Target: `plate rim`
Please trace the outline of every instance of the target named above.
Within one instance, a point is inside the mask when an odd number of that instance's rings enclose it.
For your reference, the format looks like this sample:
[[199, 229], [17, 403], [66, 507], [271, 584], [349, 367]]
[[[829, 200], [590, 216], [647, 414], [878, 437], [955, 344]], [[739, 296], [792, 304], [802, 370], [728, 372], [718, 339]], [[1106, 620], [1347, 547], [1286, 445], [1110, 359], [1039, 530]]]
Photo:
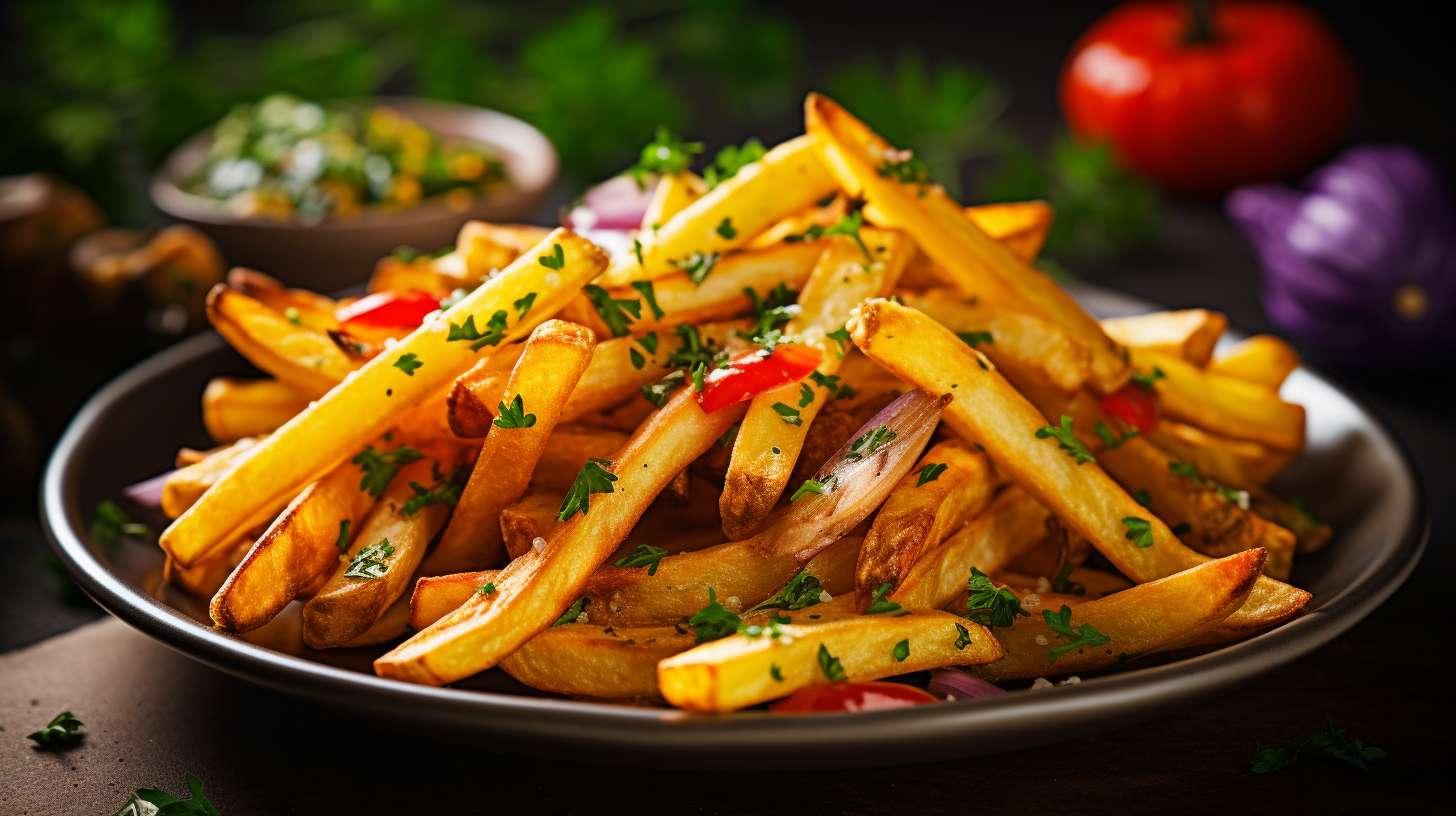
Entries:
[[[71, 420], [48, 460], [41, 485], [40, 518], [50, 546], [85, 592], [112, 616], [182, 654], [249, 681], [332, 704], [519, 739], [510, 747], [528, 752], [565, 741], [627, 753], [594, 758], [608, 762], [646, 753], [685, 763], [710, 752], [752, 765], [868, 766], [989, 753], [1057, 741], [1145, 717], [1276, 668], [1310, 652], [1352, 628], [1402, 586], [1421, 559], [1429, 540], [1430, 522], [1425, 487], [1406, 446], [1379, 412], [1314, 369], [1300, 369], [1354, 404], [1390, 450], [1411, 488], [1412, 508], [1398, 539], [1382, 558], [1324, 606], [1255, 637], [1204, 654], [1037, 693], [879, 712], [788, 718], [754, 711], [708, 717], [674, 710], [467, 689], [437, 688], [403, 683], [278, 652], [207, 627], [121, 580], [97, 557], [68, 518], [67, 486], [84, 479], [72, 460], [110, 407], [185, 362], [225, 347], [220, 337], [210, 332], [181, 342], [131, 367], [94, 394]], [[1105, 288], [1082, 285], [1079, 291], [1132, 306], [1156, 309], [1152, 303]]]

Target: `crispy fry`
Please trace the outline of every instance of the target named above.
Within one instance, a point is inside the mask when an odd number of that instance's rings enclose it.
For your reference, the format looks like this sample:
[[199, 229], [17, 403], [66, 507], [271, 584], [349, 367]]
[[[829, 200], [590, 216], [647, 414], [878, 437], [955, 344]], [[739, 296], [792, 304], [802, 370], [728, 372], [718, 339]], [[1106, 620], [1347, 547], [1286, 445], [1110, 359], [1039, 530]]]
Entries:
[[256, 271], [244, 268], [234, 268], [227, 273], [226, 282], [229, 287], [260, 302], [266, 307], [288, 319], [290, 323], [326, 333], [339, 327], [335, 315], [338, 304], [334, 299], [308, 290], [288, 288], [281, 281]]
[[1265, 490], [1255, 488], [1250, 491], [1253, 511], [1290, 532], [1296, 537], [1296, 551], [1300, 554], [1313, 553], [1324, 547], [1333, 536], [1332, 528], [1316, 518], [1298, 500], [1285, 501]]
[[1295, 451], [1275, 448], [1253, 441], [1226, 437], [1206, 431], [1187, 424], [1164, 418], [1158, 422], [1148, 436], [1155, 445], [1180, 459], [1191, 463], [1206, 475], [1223, 484], [1234, 487], [1253, 487], [1265, 485], [1281, 472], [1294, 457]]
[[1265, 387], [1197, 367], [1177, 357], [1152, 350], [1135, 348], [1130, 350], [1135, 364], [1142, 371], [1162, 371], [1164, 376], [1155, 382], [1165, 414], [1212, 432], [1238, 439], [1248, 439], [1281, 449], [1296, 450], [1302, 447], [1304, 439], [1305, 413], [1303, 406], [1283, 401]]
[[536, 490], [526, 494], [517, 501], [502, 508], [499, 519], [502, 541], [509, 558], [516, 559], [531, 550], [533, 542], [538, 538], [544, 541], [555, 527], [562, 500], [562, 494], [558, 492]]
[[439, 544], [421, 567], [426, 574], [438, 574], [492, 566], [504, 556], [499, 519], [502, 508], [524, 495], [537, 463], [571, 393], [591, 357], [597, 339], [586, 327], [551, 319], [533, 330], [508, 382], [501, 404], [510, 405], [519, 399], [523, 415], [510, 425], [507, 417], [500, 418], [485, 439], [471, 475]]
[[611, 458], [629, 440], [629, 435], [605, 429], [573, 424], [559, 425], [548, 439], [537, 463], [531, 483], [534, 488], [564, 493], [569, 489], [587, 460], [595, 458]]
[[206, 599], [216, 592], [248, 550], [249, 537], [242, 537], [217, 550], [208, 558], [188, 568], [181, 567], [169, 558], [164, 564], [163, 580], [179, 586], [190, 595], [200, 599]]
[[662, 176], [657, 183], [643, 216], [640, 227], [648, 234], [658, 230], [680, 212], [707, 193], [706, 183], [697, 174], [690, 171], [681, 172]]
[[[973, 223], [993, 239], [1001, 243], [1018, 258], [1028, 263], [1035, 260], [1049, 231], [1053, 216], [1052, 207], [1044, 201], [1034, 201], [1000, 203], [965, 207], [964, 213]], [[901, 283], [906, 289], [930, 289], [948, 277], [947, 273], [934, 269], [932, 260], [922, 253], [915, 256], [907, 267]]]
[[1130, 373], [1122, 348], [1105, 335], [1098, 323], [1057, 284], [981, 231], [939, 186], [904, 184], [879, 174], [879, 165], [901, 154], [832, 100], [811, 93], [805, 102], [806, 126], [817, 142], [829, 168], [846, 192], [867, 197], [876, 223], [905, 230], [937, 265], [953, 273], [951, 282], [965, 294], [978, 296], [985, 302], [1038, 317], [1059, 326], [1090, 354], [1091, 383], [1100, 394], [1110, 392], [1123, 384]]
[[843, 196], [836, 193], [831, 197], [827, 197], [799, 211], [785, 217], [755, 236], [745, 247], [752, 249], [760, 249], [781, 243], [807, 240], [811, 238], [810, 230], [815, 227], [827, 229], [844, 216], [848, 209], [848, 200]]
[[1263, 559], [1263, 551], [1251, 550], [1188, 568], [1184, 571], [1072, 607], [1069, 626], [1075, 631], [1088, 624], [1108, 639], [1105, 643], [1070, 649], [1053, 660], [1051, 649], [1073, 644], [1076, 640], [1053, 630], [1042, 616], [1021, 617], [1010, 627], [995, 631], [1006, 653], [1001, 659], [972, 670], [983, 678], [998, 681], [1093, 671], [1111, 667], [1120, 660], [1170, 647], [1219, 623], [1244, 604], [1259, 577]]
[[283, 313], [274, 311], [261, 302], [225, 284], [218, 284], [207, 295], [207, 314], [213, 326], [233, 347], [253, 364], [291, 386], [306, 397], [313, 398], [321, 396], [356, 368], [356, 362], [345, 354], [325, 332], [291, 322]]
[[560, 616], [579, 596], [592, 571], [619, 546], [656, 495], [742, 415], [742, 409], [727, 409], [706, 415], [686, 390], [667, 402], [615, 455], [610, 470], [616, 477], [612, 492], [591, 495], [589, 511], [577, 513], [558, 526], [540, 552], [512, 562], [501, 574], [497, 594], [472, 597], [466, 604], [375, 661], [375, 671], [382, 676], [435, 685], [450, 682], [490, 668]]
[[249, 437], [236, 440], [231, 444], [208, 453], [193, 464], [182, 467], [168, 475], [164, 484], [160, 507], [169, 518], [176, 518], [188, 509], [214, 484], [233, 470], [250, 452], [257, 443], [257, 439]]
[[[676, 707], [708, 712], [733, 711], [790, 694], [812, 684], [838, 679], [865, 680], [952, 665], [986, 664], [1001, 657], [1002, 650], [990, 633], [979, 625], [944, 612], [924, 611], [895, 616], [857, 616], [815, 625], [788, 624], [780, 627], [780, 637], [734, 635], [699, 646], [658, 663], [658, 681], [663, 698]], [[908, 656], [896, 656], [897, 645], [908, 641]], [[837, 660], [838, 672], [826, 667], [830, 659]]]
[[1197, 366], [1205, 366], [1211, 357], [1214, 347], [1227, 327], [1227, 317], [1221, 313], [1202, 309], [1155, 312], [1127, 317], [1103, 319], [1100, 324], [1109, 337], [1126, 346], [1149, 349], [1179, 357]]
[[210, 437], [221, 443], [231, 442], [246, 437], [261, 436], [274, 430], [307, 406], [308, 400], [288, 385], [276, 380], [245, 380], [219, 377], [210, 381], [203, 392], [202, 403], [203, 421]]
[[[185, 567], [256, 521], [256, 507], [292, 495], [386, 429], [403, 410], [446, 386], [475, 360], [471, 343], [446, 340], [450, 326], [474, 317], [477, 329], [484, 329], [496, 313], [507, 317], [503, 343], [524, 335], [557, 310], [583, 284], [603, 268], [607, 260], [594, 245], [564, 230], [557, 230], [532, 251], [469, 294], [443, 315], [427, 323], [369, 363], [273, 434], [242, 465], [220, 481], [161, 535], [161, 545]], [[534, 292], [537, 296], [528, 312], [521, 316], [516, 304]], [[558, 247], [561, 251], [560, 269], [541, 265], [540, 258], [555, 259]]]
[[1207, 365], [1210, 371], [1261, 385], [1277, 392], [1289, 374], [1300, 366], [1300, 356], [1288, 343], [1273, 335], [1256, 335], [1242, 341]]
[[628, 700], [651, 700], [659, 697], [657, 686], [657, 663], [693, 646], [692, 630], [671, 626], [641, 627], [622, 629], [589, 623], [547, 627], [499, 663], [501, 668], [521, 683], [540, 690], [579, 697]]
[[[955, 394], [944, 419], [963, 439], [980, 444], [998, 470], [1055, 513], [1066, 526], [1087, 540], [1121, 572], [1137, 582], [1148, 582], [1202, 563], [1206, 558], [1183, 545], [1165, 524], [1138, 504], [1095, 463], [1078, 464], [1053, 438], [1037, 438], [1036, 431], [1047, 424], [1043, 416], [1001, 377], [985, 358], [927, 316], [889, 301], [879, 300], [862, 303], [849, 323], [852, 337], [862, 351], [903, 378], [931, 392]], [[1261, 628], [1298, 614], [1310, 597], [1305, 591], [1262, 577], [1243, 608], [1227, 619], [1228, 626]], [[1149, 546], [1137, 546], [1128, 536], [1127, 517], [1146, 521]]]
[[[1065, 577], [1065, 584], [1060, 591], [1071, 595], [1078, 602], [1095, 599], [1128, 589], [1135, 585], [1123, 577], [1109, 571], [1078, 566], [1070, 568]], [[1009, 571], [1000, 571], [995, 574], [995, 578], [1021, 593], [1040, 593], [1047, 591], [1044, 587], [1052, 587], [1052, 591], [1058, 591], [1051, 583], [1056, 576], [1035, 576]]]

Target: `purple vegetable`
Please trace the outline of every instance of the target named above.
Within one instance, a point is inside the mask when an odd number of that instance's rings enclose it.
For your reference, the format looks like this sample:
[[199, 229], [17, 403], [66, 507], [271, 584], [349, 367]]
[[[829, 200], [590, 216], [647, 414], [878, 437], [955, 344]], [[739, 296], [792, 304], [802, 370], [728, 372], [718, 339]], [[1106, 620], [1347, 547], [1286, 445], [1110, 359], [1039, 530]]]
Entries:
[[930, 693], [944, 697], [949, 701], [974, 699], [1005, 694], [1005, 690], [987, 681], [962, 670], [954, 668], [942, 668], [933, 671], [928, 686]]
[[1301, 344], [1351, 365], [1430, 365], [1456, 350], [1456, 208], [1435, 164], [1419, 153], [1403, 146], [1367, 146], [1351, 149], [1311, 176], [1305, 192], [1278, 185], [1257, 185], [1238, 189], [1228, 197], [1227, 211], [1252, 242], [1266, 270], [1262, 302], [1271, 320]]
[[623, 174], [612, 178], [587, 190], [579, 201], [562, 219], [563, 226], [576, 230], [635, 230], [639, 228], [656, 186], [654, 178], [650, 178], [645, 187], [640, 187], [630, 175]]
[[166, 483], [175, 471], [169, 471], [138, 483], [123, 488], [122, 492], [125, 497], [140, 506], [150, 509], [157, 509], [161, 507], [163, 491]]

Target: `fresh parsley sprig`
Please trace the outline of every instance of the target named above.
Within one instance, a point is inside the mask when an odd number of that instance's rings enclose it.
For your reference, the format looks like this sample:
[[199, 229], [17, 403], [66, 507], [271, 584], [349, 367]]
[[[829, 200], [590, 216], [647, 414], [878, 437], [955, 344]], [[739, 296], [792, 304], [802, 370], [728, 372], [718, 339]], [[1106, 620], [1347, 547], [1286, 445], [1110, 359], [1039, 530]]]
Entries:
[[613, 465], [609, 459], [589, 458], [574, 480], [564, 499], [557, 516], [559, 521], [566, 521], [577, 513], [585, 515], [589, 512], [591, 493], [614, 493], [613, 483], [618, 480], [617, 475], [608, 470]]
[[536, 424], [537, 418], [534, 413], [525, 413], [522, 394], [517, 394], [510, 403], [503, 401], [498, 404], [498, 414], [491, 423], [495, 426], [504, 429], [530, 428]]
[[631, 323], [641, 318], [642, 303], [636, 299], [614, 298], [608, 290], [594, 283], [583, 286], [582, 293], [589, 301], [614, 338], [628, 335]]
[[34, 748], [44, 751], [64, 751], [76, 746], [85, 738], [84, 724], [71, 711], [66, 710], [52, 718], [47, 725], [27, 735], [27, 738], [35, 743]]
[[866, 610], [866, 614], [904, 614], [906, 610], [898, 603], [890, 600], [886, 597], [894, 588], [894, 581], [886, 581], [873, 590], [871, 600]]
[[719, 260], [720, 256], [718, 252], [709, 252], [695, 251], [683, 258], [670, 260], [669, 264], [688, 273], [690, 279], [695, 285], [700, 285], [714, 268]]
[[654, 576], [658, 569], [662, 559], [669, 553], [666, 549], [654, 547], [644, 544], [639, 544], [631, 553], [615, 562], [615, 566], [628, 568], [641, 567], [647, 567], [647, 576]]
[[364, 472], [359, 488], [375, 498], [379, 498], [402, 466], [421, 459], [423, 455], [420, 451], [410, 447], [401, 445], [389, 451], [379, 452], [371, 446], [367, 446], [350, 461]]
[[648, 175], [669, 175], [689, 170], [697, 156], [703, 152], [704, 147], [701, 142], [690, 142], [677, 138], [667, 127], [659, 126], [652, 141], [641, 149], [637, 163], [627, 170], [641, 189], [646, 189]]
[[197, 775], [188, 773], [185, 779], [190, 798], [183, 799], [157, 788], [141, 788], [133, 792], [123, 807], [114, 816], [220, 816], [220, 812], [205, 794], [202, 781]]
[[1031, 615], [1022, 608], [1019, 598], [1007, 587], [997, 587], [987, 574], [972, 566], [967, 586], [966, 617], [987, 627], [1010, 627], [1017, 617]]
[[355, 556], [344, 573], [345, 577], [372, 580], [382, 577], [388, 573], [391, 565], [388, 560], [395, 554], [395, 547], [385, 538], [374, 544], [362, 548]]
[[710, 190], [738, 173], [741, 169], [763, 157], [767, 153], [764, 145], [756, 138], [750, 138], [741, 146], [727, 145], [716, 154], [711, 164], [704, 169], [703, 178]]
[[480, 331], [475, 324], [474, 315], [469, 315], [461, 325], [451, 322], [448, 327], [447, 342], [469, 342], [472, 351], [478, 351], [487, 346], [495, 346], [504, 340], [508, 322], [508, 313], [503, 310], [497, 310], [487, 321], [487, 326], [484, 332]]
[[408, 376], [412, 377], [415, 371], [423, 366], [423, 362], [421, 361], [416, 353], [410, 352], [402, 355], [391, 364]]
[[1136, 428], [1131, 428], [1119, 436], [1104, 421], [1098, 421], [1094, 426], [1095, 433], [1109, 449], [1115, 449], [1119, 447], [1125, 442], [1138, 436], [1141, 432]]
[[1051, 662], [1054, 662], [1066, 653], [1086, 647], [1103, 645], [1110, 642], [1110, 638], [1098, 630], [1091, 623], [1084, 623], [1074, 630], [1071, 625], [1072, 609], [1066, 605], [1062, 605], [1058, 611], [1043, 610], [1043, 616], [1047, 626], [1063, 637], [1070, 639], [1069, 643], [1051, 647], [1049, 653]]
[[723, 638], [736, 633], [742, 624], [741, 617], [721, 604], [714, 589], [710, 587], [708, 591], [708, 603], [688, 620], [688, 624], [694, 631], [697, 644]]
[[98, 545], [109, 547], [122, 537], [145, 538], [151, 537], [153, 531], [146, 525], [133, 521], [115, 501], [103, 500], [97, 504], [89, 530], [90, 538]]
[[1055, 439], [1060, 447], [1070, 455], [1078, 465], [1086, 463], [1095, 462], [1095, 458], [1077, 436], [1073, 429], [1073, 421], [1070, 416], [1062, 415], [1059, 426], [1044, 426], [1035, 432], [1036, 438], [1041, 439], [1050, 437]]
[[456, 467], [448, 477], [440, 479], [432, 487], [427, 487], [411, 480], [409, 487], [414, 493], [404, 504], [401, 510], [402, 515], [410, 516], [431, 505], [444, 505], [453, 508], [458, 502], [469, 476], [470, 470], [464, 467]]
[[751, 608], [749, 612], [772, 608], [791, 610], [798, 610], [820, 603], [823, 599], [824, 591], [818, 577], [805, 571], [801, 570], [772, 596]]

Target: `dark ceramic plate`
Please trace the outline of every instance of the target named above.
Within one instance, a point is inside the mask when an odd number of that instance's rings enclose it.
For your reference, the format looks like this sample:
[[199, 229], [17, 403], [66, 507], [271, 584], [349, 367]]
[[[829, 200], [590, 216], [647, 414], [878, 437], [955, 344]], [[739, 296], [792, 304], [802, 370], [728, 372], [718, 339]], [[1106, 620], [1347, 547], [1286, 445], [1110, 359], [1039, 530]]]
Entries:
[[[1283, 393], [1308, 408], [1308, 449], [1276, 485], [1281, 491], [1306, 497], [1314, 512], [1335, 525], [1338, 536], [1324, 551], [1298, 561], [1294, 581], [1315, 593], [1309, 613], [1259, 637], [1200, 655], [1044, 691], [1013, 693], [997, 698], [884, 712], [811, 717], [783, 717], [754, 712], [708, 717], [663, 709], [575, 701], [536, 695], [493, 670], [458, 688], [428, 688], [377, 678], [367, 668], [378, 648], [313, 652], [299, 645], [296, 621], [285, 617], [245, 639], [212, 630], [201, 605], [161, 585], [159, 551], [130, 541], [104, 551], [86, 543], [86, 523], [98, 500], [118, 496], [122, 487], [167, 469], [178, 445], [207, 445], [197, 406], [203, 385], [214, 375], [247, 373], [247, 365], [214, 335], [189, 340], [128, 372], [94, 397], [73, 422], [51, 458], [43, 487], [43, 511], [54, 548], [84, 589], [112, 614], [191, 657], [260, 684], [376, 716], [435, 726], [444, 733], [486, 735], [500, 749], [536, 751], [568, 744], [587, 749], [573, 755], [620, 761], [652, 755], [659, 762], [688, 765], [708, 757], [756, 765], [854, 765], [894, 763], [998, 751], [1060, 740], [1131, 722], [1283, 664], [1333, 639], [1367, 615], [1401, 584], [1419, 560], [1429, 529], [1419, 487], [1407, 458], [1385, 427], [1356, 402], [1316, 374], [1301, 369], [1291, 377]], [[1098, 289], [1079, 293], [1094, 311], [1105, 316], [1143, 311], [1147, 305]]]

